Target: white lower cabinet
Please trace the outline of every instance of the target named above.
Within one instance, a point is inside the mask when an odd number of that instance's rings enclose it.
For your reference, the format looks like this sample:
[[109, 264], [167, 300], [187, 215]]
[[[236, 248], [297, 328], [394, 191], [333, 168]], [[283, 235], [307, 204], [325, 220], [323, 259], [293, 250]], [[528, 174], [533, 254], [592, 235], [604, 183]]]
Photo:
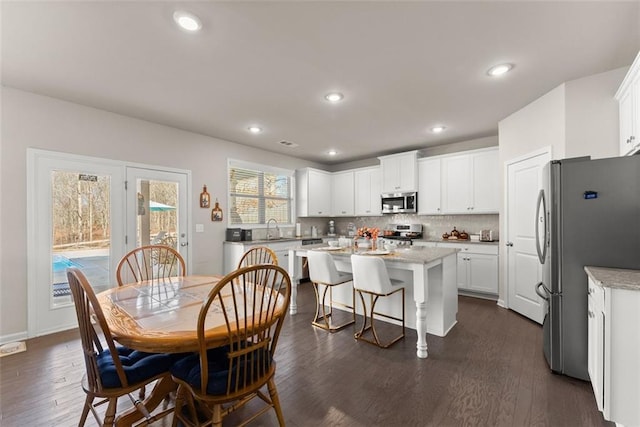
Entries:
[[261, 241], [255, 242], [224, 242], [224, 249], [223, 253], [224, 261], [224, 274], [227, 274], [236, 269], [243, 254], [248, 250], [255, 246], [264, 246], [268, 247], [274, 251], [277, 257], [278, 265], [284, 268], [291, 275], [292, 272], [289, 271], [289, 249], [297, 247], [301, 245], [300, 240], [287, 240], [285, 241], [265, 242]]
[[640, 290], [633, 290], [601, 286], [589, 277], [588, 293], [588, 370], [598, 407], [606, 420], [614, 422], [619, 426], [640, 426]]
[[603, 409], [604, 389], [604, 289], [590, 280], [588, 291], [588, 371], [592, 384], [598, 408], [602, 413]]
[[414, 242], [414, 245], [419, 246], [460, 249], [457, 255], [457, 284], [460, 291], [481, 295], [487, 294], [492, 297], [497, 296], [498, 292], [498, 246], [491, 244], [439, 242]]

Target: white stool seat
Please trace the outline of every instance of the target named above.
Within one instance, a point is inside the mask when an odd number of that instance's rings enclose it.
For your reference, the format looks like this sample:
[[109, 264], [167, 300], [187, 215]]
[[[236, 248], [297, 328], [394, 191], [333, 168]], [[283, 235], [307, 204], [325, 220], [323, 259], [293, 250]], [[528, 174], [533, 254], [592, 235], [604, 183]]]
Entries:
[[[334, 332], [354, 323], [355, 323], [354, 298], [354, 291], [352, 290], [352, 300], [351, 305], [341, 303], [333, 301], [332, 296], [332, 287], [351, 282], [353, 278], [352, 274], [344, 272], [338, 271], [331, 255], [326, 252], [309, 250], [307, 254], [310, 280], [313, 284], [317, 303], [315, 316], [312, 322], [313, 325], [329, 331]], [[335, 325], [331, 320], [334, 305], [342, 306], [348, 309], [352, 312], [352, 319], [340, 325]], [[320, 286], [325, 286], [321, 297], [319, 289]], [[327, 292], [329, 292], [329, 300], [328, 305], [326, 301]], [[329, 309], [327, 313], [327, 305]]]
[[[355, 334], [355, 338], [371, 343], [383, 348], [387, 348], [405, 336], [405, 314], [404, 297], [405, 289], [402, 281], [390, 278], [385, 263], [381, 258], [368, 255], [354, 255], [351, 256], [354, 289], [358, 294], [363, 305], [364, 317], [364, 321], [361, 329]], [[375, 315], [402, 322], [402, 333], [390, 342], [386, 344], [381, 343], [375, 328], [374, 319]], [[402, 317], [398, 318], [387, 314], [381, 313], [375, 311], [375, 305], [379, 297], [387, 297], [397, 292], [401, 292], [402, 296]], [[368, 310], [363, 294], [365, 293], [370, 295], [370, 306]], [[366, 331], [371, 330], [374, 339], [368, 339], [364, 337]], [[367, 325], [367, 318], [371, 320]]]

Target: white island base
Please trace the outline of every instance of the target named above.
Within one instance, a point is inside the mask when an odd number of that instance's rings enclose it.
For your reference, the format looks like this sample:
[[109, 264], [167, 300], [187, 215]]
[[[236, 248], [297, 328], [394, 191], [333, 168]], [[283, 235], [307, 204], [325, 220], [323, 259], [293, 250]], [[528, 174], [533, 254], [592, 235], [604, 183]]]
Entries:
[[[426, 334], [428, 333], [442, 337], [446, 336], [457, 322], [456, 318], [458, 306], [457, 281], [457, 264], [456, 249], [420, 248], [413, 248], [409, 250], [402, 250], [383, 256], [390, 276], [404, 281], [406, 293], [405, 307], [411, 307], [411, 299], [415, 304], [415, 313], [408, 309], [405, 315], [406, 327], [417, 330], [416, 354], [420, 358], [428, 357]], [[290, 314], [297, 314], [297, 288], [301, 276], [300, 263], [296, 263], [296, 257], [305, 257], [308, 250], [319, 249], [320, 245], [291, 249], [289, 256], [289, 271], [294, 273], [292, 277], [292, 294], [290, 308]], [[354, 252], [350, 249], [338, 251], [330, 251], [340, 271], [351, 271], [350, 255]], [[397, 304], [391, 305], [390, 298], [379, 301], [377, 309], [400, 317], [402, 309]], [[351, 296], [351, 290], [345, 286], [336, 288], [333, 294], [336, 301], [347, 302]], [[362, 314], [361, 307], [357, 303], [358, 313]]]

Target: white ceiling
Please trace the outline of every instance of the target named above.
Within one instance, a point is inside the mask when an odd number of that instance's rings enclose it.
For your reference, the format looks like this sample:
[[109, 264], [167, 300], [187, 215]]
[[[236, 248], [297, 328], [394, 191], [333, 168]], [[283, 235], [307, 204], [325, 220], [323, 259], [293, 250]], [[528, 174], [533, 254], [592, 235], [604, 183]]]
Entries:
[[[439, 2], [330, 2], [326, 1], [186, 2], [148, 1], [114, 2], [2, 2], [2, 84], [9, 86], [317, 162], [332, 164], [497, 134], [497, 122], [563, 82], [628, 65], [640, 49], [640, 1], [538, 2], [505, 1]], [[171, 18], [175, 9], [189, 10], [203, 20], [203, 31], [191, 35], [176, 28]], [[498, 79], [486, 76], [489, 66], [503, 62], [515, 63], [514, 71]], [[333, 89], [345, 94], [344, 102], [332, 105], [322, 97]], [[263, 134], [251, 135], [246, 128], [253, 123], [265, 128]], [[444, 124], [448, 129], [438, 136], [428, 130], [434, 124]], [[279, 145], [283, 139], [300, 145], [294, 149]], [[335, 148], [340, 154], [332, 159], [325, 153]]]

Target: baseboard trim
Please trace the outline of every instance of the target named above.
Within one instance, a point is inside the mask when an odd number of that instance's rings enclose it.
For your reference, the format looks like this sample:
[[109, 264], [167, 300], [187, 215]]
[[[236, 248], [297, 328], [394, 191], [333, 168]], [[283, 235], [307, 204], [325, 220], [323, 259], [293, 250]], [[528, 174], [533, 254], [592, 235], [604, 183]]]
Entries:
[[498, 299], [497, 304], [499, 306], [503, 308], [508, 308], [505, 304], [504, 300], [502, 299]]
[[28, 338], [28, 334], [27, 331], [17, 333], [4, 335], [0, 336], [0, 345], [1, 345], [12, 342], [24, 340]]

